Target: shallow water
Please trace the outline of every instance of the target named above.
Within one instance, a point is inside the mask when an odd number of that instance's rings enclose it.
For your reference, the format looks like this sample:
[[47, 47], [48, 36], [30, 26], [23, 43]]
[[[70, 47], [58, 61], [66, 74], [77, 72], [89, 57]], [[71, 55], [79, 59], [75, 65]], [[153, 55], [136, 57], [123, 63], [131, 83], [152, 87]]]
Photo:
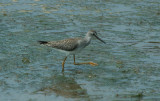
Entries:
[[[160, 42], [160, 1], [158, 0], [99, 0], [87, 0], [83, 1], [77, 0], [0, 0], [0, 79], [0, 101], [66, 101], [112, 101], [160, 101]], [[73, 56], [68, 56], [65, 66], [65, 72], [61, 74], [61, 63], [65, 55], [60, 52], [56, 51], [49, 47], [42, 46], [37, 43], [38, 40], [58, 40], [71, 37], [83, 37], [86, 32], [91, 29], [93, 29], [100, 33], [99, 37], [103, 38], [107, 45], [102, 44], [98, 40], [94, 39], [91, 44], [80, 53], [76, 55], [76, 62], [93, 61], [100, 65], [93, 67], [89, 65], [83, 65], [77, 66], [73, 65]]]

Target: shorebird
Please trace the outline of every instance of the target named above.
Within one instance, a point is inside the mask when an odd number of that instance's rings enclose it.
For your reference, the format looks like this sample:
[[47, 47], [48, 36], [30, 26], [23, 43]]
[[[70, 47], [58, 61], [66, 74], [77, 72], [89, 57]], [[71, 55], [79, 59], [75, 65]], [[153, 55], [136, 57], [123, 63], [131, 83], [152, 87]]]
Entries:
[[94, 37], [96, 38], [105, 44], [105, 41], [104, 41], [97, 36], [97, 32], [93, 30], [90, 30], [90, 32], [89, 30], [84, 38], [71, 38], [62, 40], [54, 41], [38, 41], [39, 43], [44, 45], [49, 46], [55, 49], [59, 49], [58, 50], [66, 53], [66, 55], [62, 63], [62, 72], [64, 72], [64, 65], [68, 55], [73, 55], [74, 59], [74, 65], [89, 64], [93, 66], [99, 65], [96, 63], [92, 62], [76, 63], [75, 60], [75, 54], [80, 52], [82, 50], [87, 46], [90, 44], [92, 38]]

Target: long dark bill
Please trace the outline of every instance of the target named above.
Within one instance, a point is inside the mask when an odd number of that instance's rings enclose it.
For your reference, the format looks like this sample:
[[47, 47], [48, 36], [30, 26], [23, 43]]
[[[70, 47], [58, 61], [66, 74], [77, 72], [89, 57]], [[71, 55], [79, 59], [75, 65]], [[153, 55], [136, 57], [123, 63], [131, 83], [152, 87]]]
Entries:
[[107, 43], [101, 39], [96, 35], [94, 35], [96, 38], [105, 44]]

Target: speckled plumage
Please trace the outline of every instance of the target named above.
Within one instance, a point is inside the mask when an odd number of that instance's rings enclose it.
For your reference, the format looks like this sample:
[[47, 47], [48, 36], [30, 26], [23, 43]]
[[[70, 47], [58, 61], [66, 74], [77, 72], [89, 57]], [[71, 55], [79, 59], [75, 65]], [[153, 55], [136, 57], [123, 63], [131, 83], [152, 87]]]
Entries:
[[78, 46], [78, 40], [81, 40], [81, 38], [69, 38], [71, 39], [67, 39], [55, 41], [51, 41], [46, 44], [48, 46], [50, 46], [54, 48], [66, 51], [74, 51]]

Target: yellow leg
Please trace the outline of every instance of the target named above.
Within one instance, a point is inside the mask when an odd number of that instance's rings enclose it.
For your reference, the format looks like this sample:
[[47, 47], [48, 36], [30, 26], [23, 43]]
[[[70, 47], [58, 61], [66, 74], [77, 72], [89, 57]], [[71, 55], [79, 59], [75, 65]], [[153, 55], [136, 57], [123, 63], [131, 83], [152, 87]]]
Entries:
[[75, 63], [75, 55], [73, 55], [74, 57], [74, 65], [80, 65], [85, 64], [89, 64], [93, 66], [97, 66], [98, 64], [97, 63], [89, 62], [79, 63]]
[[67, 55], [64, 59], [64, 61], [62, 63], [62, 72], [64, 72], [64, 65], [67, 58]]

